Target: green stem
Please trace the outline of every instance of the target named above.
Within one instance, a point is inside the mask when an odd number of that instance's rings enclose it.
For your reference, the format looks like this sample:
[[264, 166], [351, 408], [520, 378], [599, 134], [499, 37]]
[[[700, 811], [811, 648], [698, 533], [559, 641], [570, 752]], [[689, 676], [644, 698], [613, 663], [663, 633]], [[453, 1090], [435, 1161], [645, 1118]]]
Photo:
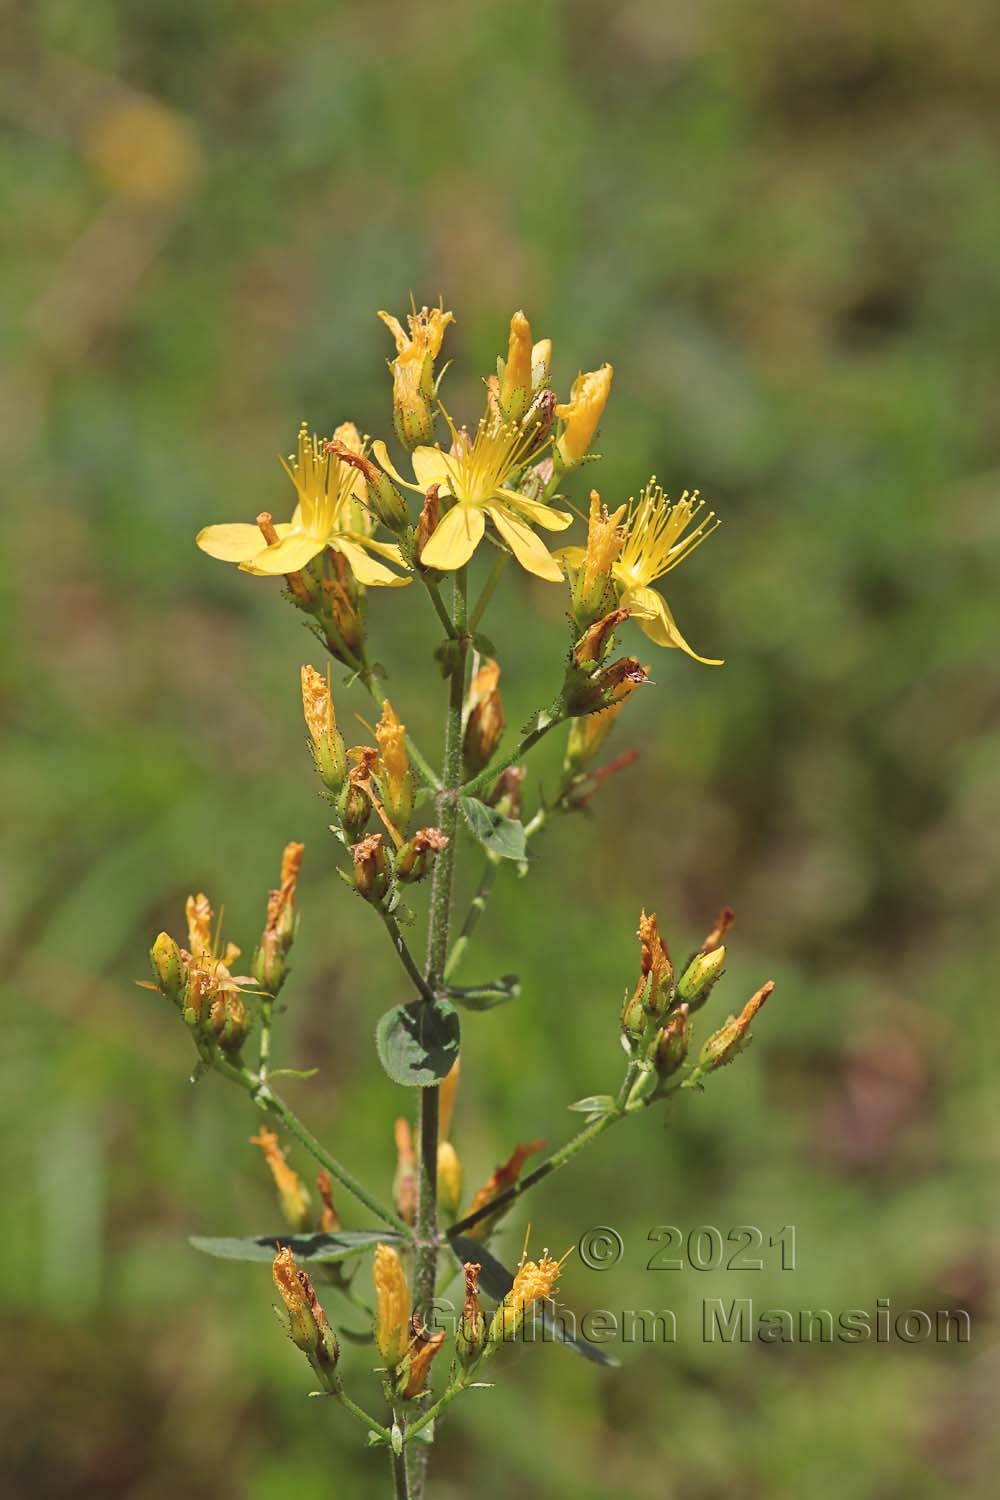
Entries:
[[266, 1080], [270, 1059], [271, 1032], [273, 1019], [274, 997], [268, 996], [261, 999], [261, 1022], [259, 1052], [258, 1077], [262, 1082]]
[[338, 1402], [351, 1414], [371, 1431], [377, 1434], [387, 1442], [391, 1440], [389, 1430], [375, 1419], [349, 1397], [341, 1386], [333, 1393]]
[[446, 982], [457, 969], [478, 923], [487, 906], [498, 872], [498, 865], [490, 859], [485, 866], [474, 896], [471, 901], [459, 934], [451, 948], [443, 972], [443, 977]]
[[471, 634], [476, 631], [504, 571], [510, 554], [505, 551], [500, 551], [496, 555], [478, 598], [469, 615], [468, 629]]
[[441, 1397], [407, 1428], [407, 1442], [422, 1429], [429, 1425], [454, 1399], [466, 1389], [470, 1381], [470, 1375], [463, 1373], [452, 1385], [448, 1387]]
[[[450, 676], [440, 794], [438, 798], [438, 825], [449, 840], [435, 862], [429, 907], [428, 946], [425, 979], [428, 988], [434, 993], [442, 983], [447, 954], [457, 841], [458, 804], [455, 792], [461, 778], [462, 711], [465, 687], [466, 654], [464, 646], [458, 653]], [[431, 1308], [436, 1288], [438, 1251], [437, 1172], [439, 1108], [439, 1089], [437, 1085], [421, 1089], [418, 1201], [416, 1223], [416, 1249], [414, 1269], [414, 1307], [420, 1311]], [[464, 638], [467, 624], [467, 576], [464, 567], [454, 574], [454, 627], [457, 638]], [[426, 1474], [427, 1448], [414, 1456], [412, 1493], [417, 1500], [423, 1495]]]
[[602, 1117], [586, 1127], [535, 1169], [480, 1209], [460, 1220], [449, 1230], [449, 1238], [466, 1233], [483, 1219], [505, 1209], [529, 1189], [573, 1159], [576, 1155], [613, 1125], [625, 1117], [624, 1111], [619, 1109]]
[[375, 904], [375, 909], [386, 927], [395, 950], [400, 958], [406, 972], [422, 1000], [432, 1004], [436, 997], [424, 976], [420, 971], [406, 943], [395, 916], [381, 904]]
[[419, 575], [423, 581], [438, 617], [445, 630], [447, 637], [451, 639], [456, 639], [456, 630], [453, 622], [442, 599], [438, 583], [426, 571], [420, 571]]
[[390, 1458], [393, 1486], [394, 1500], [410, 1500], [410, 1490], [407, 1471], [405, 1448], [402, 1448], [398, 1454], [390, 1446]]
[[269, 1085], [245, 1067], [237, 1067], [220, 1057], [214, 1060], [213, 1065], [216, 1071], [245, 1090], [261, 1110], [282, 1121], [286, 1129], [297, 1138], [319, 1164], [324, 1167], [360, 1202], [377, 1218], [409, 1239], [411, 1232], [408, 1225], [392, 1211], [373, 1198], [353, 1174], [328, 1152], [279, 1095], [272, 1090]]
[[513, 750], [497, 764], [491, 764], [475, 777], [458, 788], [459, 795], [476, 797], [493, 785], [506, 769], [524, 758], [536, 744], [540, 742], [551, 730], [564, 721], [565, 716], [560, 709], [550, 710], [551, 717], [545, 715], [543, 722], [539, 724], [520, 740]]

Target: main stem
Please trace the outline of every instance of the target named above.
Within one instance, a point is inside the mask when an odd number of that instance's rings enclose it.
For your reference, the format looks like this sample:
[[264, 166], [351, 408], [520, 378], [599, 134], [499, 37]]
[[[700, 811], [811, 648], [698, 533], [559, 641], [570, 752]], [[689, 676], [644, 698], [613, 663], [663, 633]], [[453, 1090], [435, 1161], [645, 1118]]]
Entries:
[[[458, 823], [457, 790], [461, 783], [462, 766], [461, 749], [466, 656], [464, 638], [467, 627], [467, 576], [464, 568], [454, 574], [453, 619], [455, 637], [463, 642], [450, 675], [440, 792], [437, 799], [438, 825], [449, 840], [435, 863], [431, 889], [425, 981], [430, 991], [436, 991], [442, 984], [447, 957]], [[437, 1085], [421, 1089], [419, 1171], [414, 1278], [414, 1306], [428, 1314], [435, 1296], [438, 1252], [437, 1179], [439, 1092]], [[423, 1492], [428, 1449], [420, 1444], [422, 1451], [411, 1460], [411, 1494], [419, 1500]]]

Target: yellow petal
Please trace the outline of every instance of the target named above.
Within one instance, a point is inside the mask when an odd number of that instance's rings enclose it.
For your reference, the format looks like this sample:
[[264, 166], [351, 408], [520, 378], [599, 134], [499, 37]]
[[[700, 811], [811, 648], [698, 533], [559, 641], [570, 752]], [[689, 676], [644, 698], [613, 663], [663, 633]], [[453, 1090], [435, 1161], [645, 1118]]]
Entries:
[[663, 596], [650, 587], [628, 589], [622, 598], [622, 605], [629, 609], [648, 638], [660, 646], [678, 648], [700, 663], [708, 665], [723, 665], [723, 660], [705, 658], [693, 650], [682, 635]]
[[411, 581], [410, 577], [398, 575], [370, 556], [357, 541], [352, 541], [341, 536], [332, 540], [330, 545], [344, 556], [358, 582], [366, 586], [403, 586]]
[[421, 552], [421, 563], [442, 571], [454, 570], [464, 565], [473, 554], [485, 532], [485, 517], [481, 509], [456, 504], [441, 520]]
[[562, 563], [572, 569], [579, 569], [585, 565], [587, 556], [587, 549], [581, 546], [571, 545], [557, 550], [553, 555]]
[[563, 574], [557, 562], [548, 551], [544, 544], [528, 526], [497, 506], [490, 506], [488, 511], [500, 535], [508, 544], [520, 565], [533, 574], [548, 581], [559, 582], [563, 580]]
[[421, 487], [405, 479], [397, 470], [390, 457], [385, 442], [377, 439], [372, 445], [372, 454], [378, 464], [394, 480], [405, 488], [418, 493], [423, 493]]
[[302, 532], [295, 532], [287, 535], [278, 542], [265, 548], [249, 561], [242, 565], [243, 570], [262, 576], [273, 576], [296, 572], [305, 566], [324, 549], [326, 542]]
[[573, 515], [554, 509], [547, 505], [524, 496], [512, 490], [501, 489], [499, 493], [507, 504], [515, 507], [527, 519], [546, 530], [555, 531], [562, 531], [572, 523]]
[[210, 525], [200, 531], [195, 539], [198, 547], [212, 557], [226, 562], [241, 563], [249, 560], [265, 548], [264, 538], [256, 525], [245, 523]]
[[450, 486], [451, 473], [447, 457], [438, 447], [418, 446], [412, 454], [413, 469], [421, 488], [424, 492], [434, 483], [446, 488]]

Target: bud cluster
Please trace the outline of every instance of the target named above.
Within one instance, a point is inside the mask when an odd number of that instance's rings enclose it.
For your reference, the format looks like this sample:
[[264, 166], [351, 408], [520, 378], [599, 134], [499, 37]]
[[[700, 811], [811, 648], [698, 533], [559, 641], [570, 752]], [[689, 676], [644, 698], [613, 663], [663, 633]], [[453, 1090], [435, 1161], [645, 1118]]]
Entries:
[[252, 977], [235, 975], [230, 970], [241, 949], [231, 943], [222, 946], [212, 932], [213, 912], [207, 897], [201, 893], [187, 899], [188, 948], [181, 947], [168, 933], [161, 932], [151, 946], [150, 960], [154, 981], [151, 986], [173, 1002], [193, 1034], [200, 1053], [208, 1059], [217, 1050], [236, 1059], [253, 1024], [240, 990], [255, 984]]

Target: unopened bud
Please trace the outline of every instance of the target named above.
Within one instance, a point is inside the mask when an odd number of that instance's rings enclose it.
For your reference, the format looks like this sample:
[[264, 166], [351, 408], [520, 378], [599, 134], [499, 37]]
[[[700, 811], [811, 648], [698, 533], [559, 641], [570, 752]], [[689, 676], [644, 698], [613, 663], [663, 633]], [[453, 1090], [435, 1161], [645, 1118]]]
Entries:
[[574, 671], [572, 663], [568, 673], [565, 691], [567, 712], [572, 716], [578, 717], [621, 705], [635, 689], [648, 681], [648, 671], [634, 657], [623, 657], [588, 675], [578, 666]]
[[217, 995], [211, 1004], [209, 1022], [213, 1039], [222, 1051], [231, 1056], [238, 1055], [251, 1029], [252, 1023], [246, 1006], [238, 992], [227, 988]]
[[744, 1048], [751, 1039], [749, 1029], [752, 1020], [775, 988], [773, 981], [768, 981], [748, 1001], [738, 1017], [730, 1017], [726, 1024], [706, 1041], [699, 1056], [697, 1071], [701, 1073], [712, 1071], [731, 1062]]
[[396, 877], [403, 883], [417, 883], [429, 874], [436, 856], [448, 845], [448, 838], [438, 828], [426, 828], [420, 830], [397, 851], [394, 867]]
[[408, 1225], [414, 1222], [416, 1212], [418, 1189], [416, 1162], [410, 1125], [404, 1116], [395, 1120], [394, 1133], [397, 1155], [397, 1163], [393, 1186], [393, 1197], [400, 1216]]
[[466, 726], [463, 741], [463, 761], [466, 777], [471, 779], [487, 766], [492, 758], [503, 731], [505, 720], [499, 688], [500, 668], [498, 662], [486, 660], [470, 683]]
[[570, 583], [572, 615], [577, 628], [582, 632], [614, 608], [615, 600], [612, 571], [624, 541], [624, 533], [620, 524], [627, 508], [623, 505], [611, 514], [601, 503], [600, 496], [595, 489], [590, 496], [587, 543], [585, 549], [571, 549], [567, 558]]
[[383, 900], [389, 889], [391, 878], [391, 871], [381, 832], [367, 836], [351, 848], [355, 887], [366, 900], [377, 903]]
[[332, 1179], [330, 1173], [324, 1169], [316, 1175], [316, 1187], [323, 1205], [320, 1217], [319, 1228], [322, 1233], [336, 1234], [342, 1227], [340, 1218], [334, 1204], [332, 1188]]
[[360, 837], [368, 823], [372, 809], [370, 799], [356, 783], [348, 779], [343, 785], [337, 801], [337, 810], [345, 835], [349, 842], [354, 842]]
[[308, 1190], [299, 1175], [287, 1162], [285, 1153], [276, 1134], [263, 1125], [256, 1136], [250, 1138], [250, 1144], [260, 1147], [274, 1182], [283, 1216], [286, 1222], [295, 1233], [303, 1233], [312, 1228], [312, 1204]]
[[437, 1190], [439, 1203], [442, 1211], [448, 1218], [455, 1218], [461, 1198], [462, 1180], [461, 1164], [457, 1153], [450, 1141], [445, 1140], [439, 1144], [437, 1162]]
[[301, 669], [301, 685], [304, 717], [309, 734], [312, 752], [316, 768], [324, 785], [332, 792], [337, 793], [344, 783], [347, 773], [347, 763], [344, 741], [337, 727], [333, 702], [328, 680], [310, 665], [303, 665]]
[[682, 1004], [668, 1019], [657, 1035], [655, 1047], [655, 1067], [661, 1081], [667, 1079], [681, 1067], [687, 1055], [690, 1037], [687, 1004]]
[[401, 1262], [398, 1253], [387, 1244], [376, 1245], [373, 1273], [376, 1296], [376, 1316], [375, 1339], [378, 1350], [386, 1365], [393, 1369], [401, 1363], [407, 1351], [410, 1339], [411, 1298]]
[[293, 942], [296, 928], [295, 893], [304, 850], [302, 843], [288, 843], [283, 852], [279, 887], [269, 893], [265, 926], [252, 962], [252, 974], [265, 993], [273, 998], [279, 993], [287, 974], [286, 958]]
[[[397, 533], [404, 531], [410, 522], [405, 501], [382, 468], [362, 453], [356, 452], [341, 442], [333, 441], [326, 444], [326, 451], [333, 456], [359, 470], [364, 477], [368, 495], [368, 505], [388, 529]], [[373, 450], [377, 456], [382, 452], [386, 452], [384, 444], [375, 444]]]
[[377, 314], [394, 336], [398, 357], [389, 363], [393, 378], [393, 409], [394, 423], [400, 442], [411, 451], [419, 445], [432, 443], [434, 434], [434, 362], [440, 352], [445, 330], [454, 320], [452, 313], [444, 311], [443, 306], [432, 308], [424, 306], [418, 312], [415, 308], [407, 317], [408, 334], [397, 319], [384, 311]]
[[283, 1305], [282, 1321], [292, 1342], [309, 1357], [310, 1362], [329, 1389], [333, 1389], [334, 1373], [339, 1356], [339, 1345], [307, 1275], [297, 1267], [291, 1250], [286, 1247], [278, 1251], [273, 1264], [273, 1279]]
[[428, 488], [425, 495], [424, 503], [415, 528], [414, 549], [417, 559], [421, 556], [424, 548], [437, 528], [440, 518], [439, 485], [435, 483]]
[[429, 1336], [415, 1315], [411, 1322], [414, 1338], [397, 1376], [396, 1386], [403, 1398], [409, 1400], [418, 1396], [424, 1389], [431, 1364], [443, 1345], [446, 1335], [443, 1329]]
[[386, 814], [400, 834], [404, 834], [412, 813], [414, 797], [414, 790], [405, 739], [405, 726], [399, 721], [388, 698], [383, 701], [382, 712], [375, 733], [379, 748], [379, 758], [376, 772]]
[[600, 662], [613, 644], [613, 635], [616, 628], [630, 616], [630, 611], [626, 608], [617, 608], [610, 611], [587, 628], [574, 647], [573, 652], [573, 659], [576, 665], [585, 667]]
[[456, 1334], [456, 1352], [461, 1365], [467, 1369], [478, 1361], [484, 1350], [487, 1339], [487, 1328], [485, 1316], [480, 1303], [478, 1279], [481, 1268], [479, 1263], [464, 1263], [465, 1295], [463, 1310]]
[[506, 768], [501, 774], [486, 800], [489, 806], [494, 808], [504, 816], [514, 819], [521, 818], [521, 788], [527, 773], [524, 766], [514, 765]]
[[498, 361], [499, 384], [497, 394], [499, 409], [504, 421], [513, 424], [518, 423], [527, 411], [531, 397], [533, 378], [532, 364], [533, 358], [533, 349], [530, 325], [523, 311], [518, 310], [511, 318], [507, 359]]
[[600, 421], [609, 395], [614, 368], [606, 362], [598, 371], [579, 374], [573, 383], [568, 403], [556, 407], [556, 415], [566, 423], [556, 445], [558, 457], [564, 469], [574, 466], [587, 456], [589, 446]]
[[166, 932], [160, 932], [150, 951], [150, 960], [155, 982], [161, 992], [177, 1004], [182, 1003], [187, 980], [187, 968], [178, 945]]
[[704, 1005], [723, 971], [726, 957], [726, 949], [724, 944], [707, 952], [697, 954], [685, 970], [677, 985], [677, 994], [680, 999], [687, 1002], [692, 1014]]

